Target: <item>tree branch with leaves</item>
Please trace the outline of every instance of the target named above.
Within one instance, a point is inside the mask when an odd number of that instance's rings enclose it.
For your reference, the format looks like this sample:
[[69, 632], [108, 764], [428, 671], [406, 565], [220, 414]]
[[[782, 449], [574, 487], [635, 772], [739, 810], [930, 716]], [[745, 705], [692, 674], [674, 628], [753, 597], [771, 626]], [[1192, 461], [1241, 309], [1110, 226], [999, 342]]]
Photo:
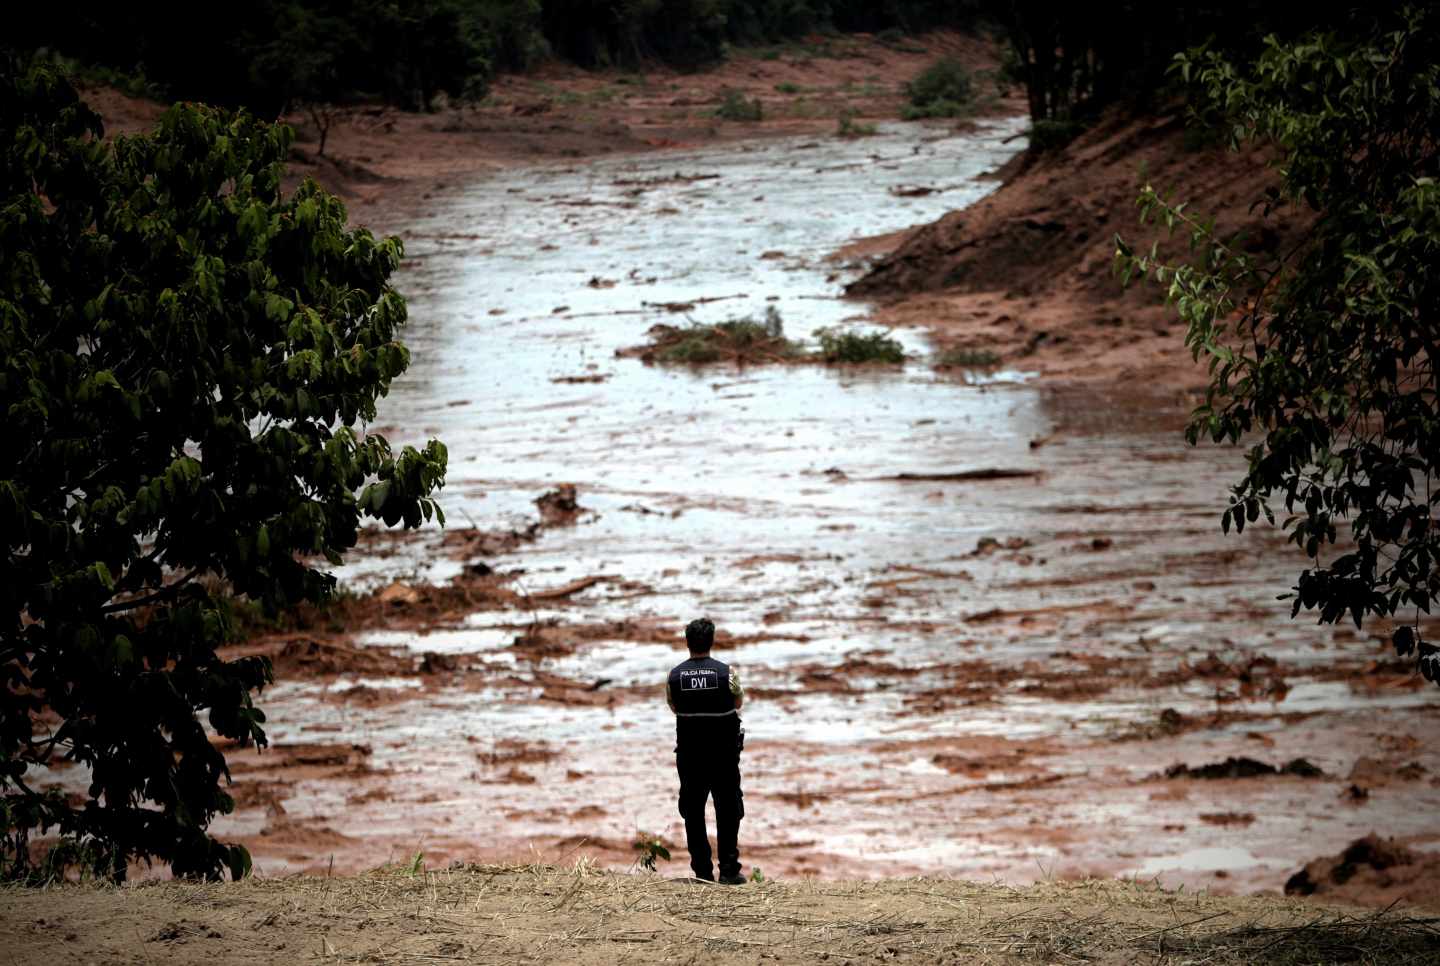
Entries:
[[[0, 628], [0, 877], [44, 880], [72, 864], [120, 880], [131, 862], [158, 858], [182, 876], [245, 875], [251, 862], [243, 846], [218, 844], [207, 832], [211, 819], [234, 808], [222, 786], [230, 775], [216, 739], [263, 746], [265, 715], [253, 698], [274, 677], [268, 659], [225, 659], [216, 650], [231, 637], [229, 609], [211, 588], [224, 586], [272, 611], [331, 595], [336, 581], [316, 561], [336, 564], [355, 543], [362, 515], [414, 527], [442, 513], [432, 494], [442, 486], [448, 455], [439, 441], [397, 452], [365, 427], [410, 356], [396, 336], [406, 317], [404, 301], [388, 282], [403, 256], [400, 242], [347, 228], [344, 205], [309, 181], [287, 197], [280, 184], [292, 136], [287, 129], [200, 105], [176, 105], [151, 135], [105, 141], [97, 118], [61, 76], [0, 57], [0, 401], [11, 443], [0, 455], [0, 611], [17, 615]], [[89, 787], [73, 799], [45, 785], [54, 756], [88, 771]], [[59, 845], [37, 864], [29, 841], [34, 833], [58, 835]]]
[[1271, 36], [1255, 63], [1241, 66], [1204, 47], [1177, 56], [1172, 70], [1192, 88], [1194, 114], [1223, 118], [1233, 147], [1253, 139], [1276, 147], [1279, 185], [1257, 201], [1267, 215], [1288, 208], [1314, 221], [1298, 251], [1254, 256], [1148, 184], [1138, 198], [1142, 221], [1156, 220], [1189, 238], [1194, 260], [1168, 263], [1157, 251], [1137, 252], [1117, 235], [1116, 265], [1124, 283], [1141, 276], [1159, 284], [1187, 328], [1186, 342], [1197, 360], [1206, 359], [1211, 377], [1206, 402], [1192, 413], [1186, 437], [1233, 444], [1252, 439], [1245, 474], [1234, 487], [1220, 524], [1239, 531], [1262, 516], [1279, 524], [1309, 560], [1291, 589], [1292, 615], [1314, 610], [1322, 623], [1394, 617], [1396, 653], [1414, 657], [1424, 677], [1440, 684], [1440, 649], [1423, 639], [1422, 618], [1440, 598], [1440, 486], [1440, 405], [1436, 376], [1440, 319], [1440, 87], [1440, 16], [1432, 8], [1408, 7], [1365, 29], [1308, 35], [1286, 44]]

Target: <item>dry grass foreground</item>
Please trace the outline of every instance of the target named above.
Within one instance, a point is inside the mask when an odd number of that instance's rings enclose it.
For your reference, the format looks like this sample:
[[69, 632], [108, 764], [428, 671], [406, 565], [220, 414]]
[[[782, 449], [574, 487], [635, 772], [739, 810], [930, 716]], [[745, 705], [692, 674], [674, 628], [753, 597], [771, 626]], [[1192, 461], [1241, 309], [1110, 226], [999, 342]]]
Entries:
[[941, 879], [899, 879], [857, 882], [768, 882], [730, 888], [656, 876], [596, 872], [583, 863], [568, 871], [538, 866], [473, 866], [441, 872], [378, 871], [357, 877], [254, 879], [234, 884], [151, 883], [122, 888], [69, 885], [45, 890], [12, 888], [0, 891], [0, 963], [291, 963], [321, 959], [342, 962], [618, 963], [1087, 962], [1239, 963], [1244, 962], [1435, 962], [1440, 955], [1440, 918], [1418, 917], [1405, 910], [1357, 911], [1274, 897], [1229, 897], [1164, 891], [1146, 883], [1115, 880], [1048, 882], [1021, 889]]

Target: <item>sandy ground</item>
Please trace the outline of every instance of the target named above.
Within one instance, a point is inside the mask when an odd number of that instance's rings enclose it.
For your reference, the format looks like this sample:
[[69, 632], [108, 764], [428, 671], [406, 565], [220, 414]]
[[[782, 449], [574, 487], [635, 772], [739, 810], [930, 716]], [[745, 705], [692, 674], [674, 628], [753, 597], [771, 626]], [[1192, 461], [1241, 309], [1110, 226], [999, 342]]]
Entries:
[[1135, 882], [1044, 883], [1022, 890], [940, 879], [712, 886], [654, 876], [595, 873], [582, 864], [569, 871], [542, 867], [469, 867], [434, 874], [397, 869], [356, 877], [299, 877], [214, 886], [175, 883], [143, 887], [0, 891], [0, 956], [13, 963], [220, 964], [290, 963], [318, 959], [339, 962], [631, 963], [1004, 962], [1194, 963], [1301, 962], [1419, 963], [1440, 956], [1440, 919], [1399, 910], [1379, 914], [1272, 899], [1170, 893]]

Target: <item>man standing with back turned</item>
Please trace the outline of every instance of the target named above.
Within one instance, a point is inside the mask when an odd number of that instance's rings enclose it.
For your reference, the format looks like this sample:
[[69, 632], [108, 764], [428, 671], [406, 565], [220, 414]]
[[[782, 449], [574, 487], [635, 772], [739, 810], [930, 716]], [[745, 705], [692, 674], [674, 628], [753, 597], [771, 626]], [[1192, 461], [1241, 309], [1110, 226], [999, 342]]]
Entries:
[[706, 798], [713, 795], [716, 817], [716, 836], [721, 884], [744, 885], [738, 850], [738, 828], [744, 813], [739, 766], [744, 734], [738, 713], [745, 696], [738, 679], [728, 666], [710, 657], [715, 631], [712, 621], [697, 618], [685, 627], [690, 658], [669, 671], [666, 690], [668, 704], [676, 716], [677, 732], [676, 761], [680, 781], [679, 810], [684, 820], [693, 873], [701, 880], [714, 881], [705, 817]]

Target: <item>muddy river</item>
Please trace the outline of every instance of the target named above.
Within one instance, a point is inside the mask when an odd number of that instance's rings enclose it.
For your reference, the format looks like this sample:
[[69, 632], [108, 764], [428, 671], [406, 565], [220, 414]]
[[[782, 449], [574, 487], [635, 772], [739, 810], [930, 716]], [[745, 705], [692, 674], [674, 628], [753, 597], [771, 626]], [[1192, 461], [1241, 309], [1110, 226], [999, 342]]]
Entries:
[[[1050, 875], [1128, 875], [1235, 890], [1276, 888], [1305, 861], [1375, 829], [1433, 848], [1440, 760], [1421, 740], [1440, 720], [1437, 696], [1389, 666], [1380, 629], [1318, 629], [1277, 601], [1300, 563], [1273, 531], [1222, 537], [1217, 513], [1242, 460], [1236, 450], [1186, 447], [1179, 431], [1187, 401], [1163, 385], [1100, 391], [1039, 386], [1022, 370], [938, 373], [920, 334], [898, 333], [913, 359], [894, 369], [654, 367], [615, 352], [643, 343], [649, 326], [780, 312], [788, 335], [864, 319], [868, 306], [838, 297], [853, 268], [826, 259], [846, 242], [928, 221], [982, 197], [996, 182], [985, 177], [1023, 145], [1021, 121], [999, 121], [962, 134], [896, 124], [869, 138], [771, 141], [513, 171], [441, 191], [401, 226], [408, 257], [397, 283], [410, 300], [412, 367], [382, 404], [379, 423], [393, 443], [443, 438], [452, 458], [443, 500], [452, 530], [375, 541], [340, 573], [352, 589], [395, 587], [397, 613], [410, 589], [492, 572], [515, 597], [349, 636], [348, 643], [398, 657], [379, 671], [333, 667], [282, 679], [263, 696], [276, 749], [238, 758], [242, 809], [217, 830], [249, 841], [261, 870], [363, 868], [424, 853], [428, 862], [509, 858], [629, 866], [638, 829], [684, 842], [674, 805], [673, 726], [659, 683], [683, 653], [682, 624], [705, 614], [722, 630], [717, 655], [735, 666], [749, 689], [742, 859], [772, 875], [863, 876], [921, 873], [1027, 881]], [[1322, 772], [1207, 780], [1164, 772], [1231, 756], [1277, 765], [1302, 757]], [[562, 484], [574, 484], [579, 513], [538, 531], [536, 498]], [[454, 530], [533, 537], [455, 547]]]

